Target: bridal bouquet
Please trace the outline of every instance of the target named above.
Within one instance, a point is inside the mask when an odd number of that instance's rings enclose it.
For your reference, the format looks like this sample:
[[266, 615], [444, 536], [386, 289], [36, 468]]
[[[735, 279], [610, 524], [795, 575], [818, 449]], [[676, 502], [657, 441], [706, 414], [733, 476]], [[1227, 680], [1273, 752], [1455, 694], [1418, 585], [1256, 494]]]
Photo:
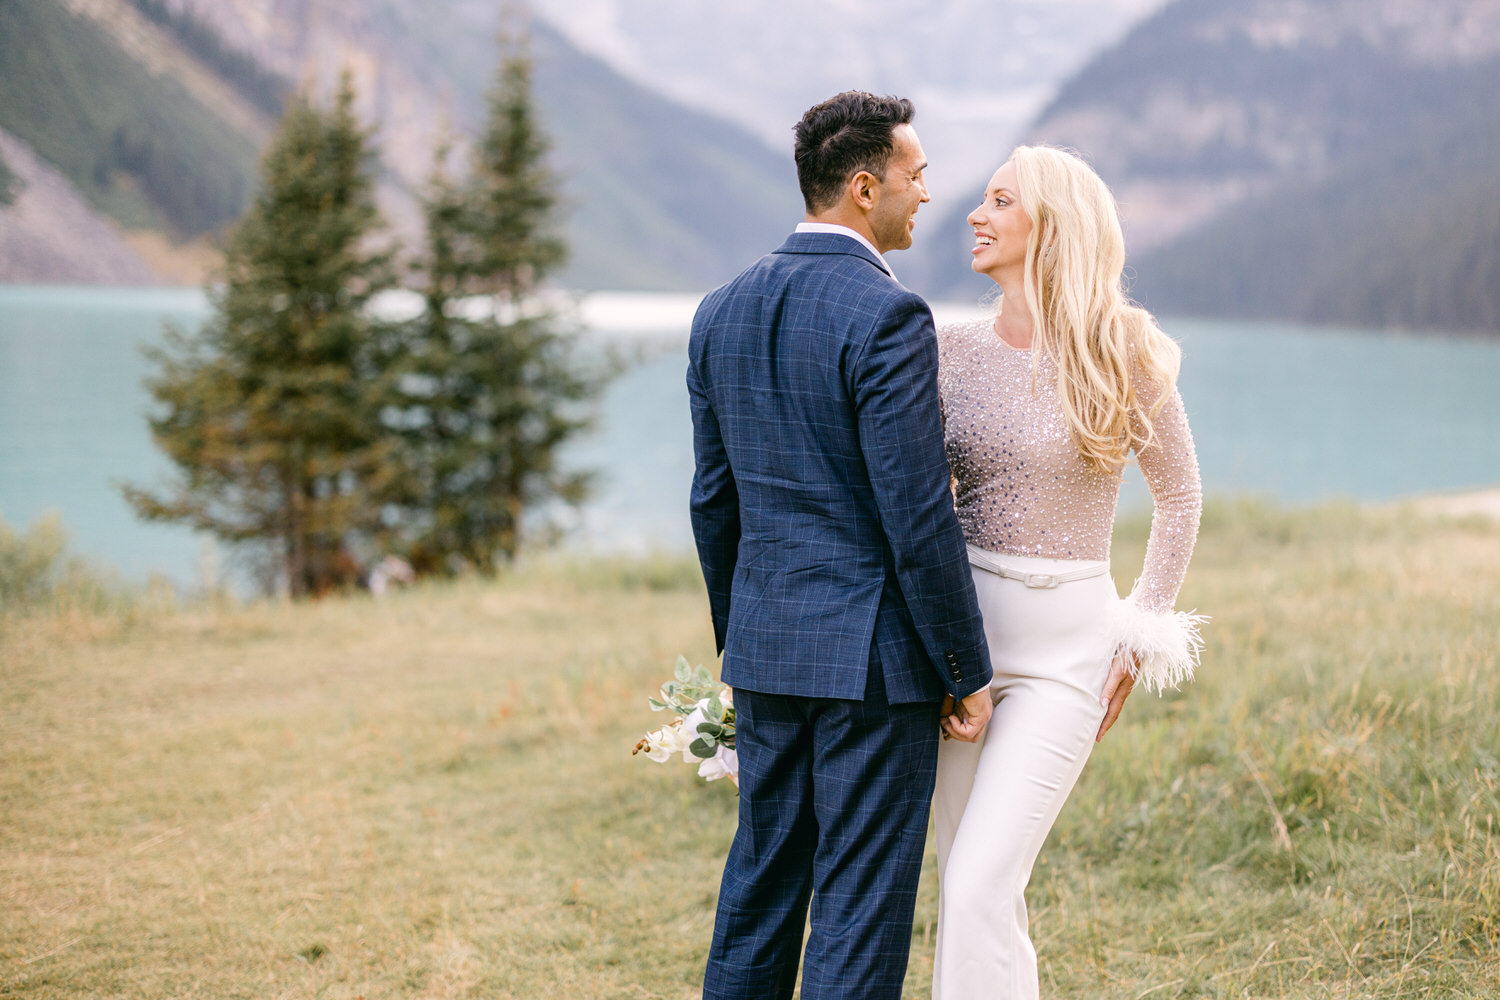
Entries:
[[672, 711], [677, 717], [662, 727], [647, 733], [635, 746], [633, 754], [644, 751], [648, 759], [662, 764], [679, 753], [687, 763], [698, 763], [698, 774], [709, 781], [727, 777], [738, 786], [738, 768], [735, 747], [735, 716], [731, 690], [716, 681], [704, 666], [691, 667], [684, 657], [678, 656], [673, 679], [662, 685], [659, 698], [648, 699], [653, 711]]

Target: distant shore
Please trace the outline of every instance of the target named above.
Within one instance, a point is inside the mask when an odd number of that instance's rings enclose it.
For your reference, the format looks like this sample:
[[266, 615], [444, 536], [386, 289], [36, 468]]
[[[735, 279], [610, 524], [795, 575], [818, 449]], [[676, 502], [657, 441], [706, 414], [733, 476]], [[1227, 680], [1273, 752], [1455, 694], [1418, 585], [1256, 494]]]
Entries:
[[1428, 513], [1455, 516], [1481, 515], [1500, 520], [1500, 485], [1485, 488], [1419, 496], [1405, 501], [1421, 511]]

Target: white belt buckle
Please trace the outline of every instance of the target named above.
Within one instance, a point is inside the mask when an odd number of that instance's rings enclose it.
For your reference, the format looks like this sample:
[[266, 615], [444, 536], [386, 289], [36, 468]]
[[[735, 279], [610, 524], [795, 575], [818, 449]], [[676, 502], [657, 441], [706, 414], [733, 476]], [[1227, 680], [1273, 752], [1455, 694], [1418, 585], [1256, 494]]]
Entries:
[[1053, 589], [1059, 586], [1059, 581], [1057, 575], [1042, 573], [1026, 573], [1023, 582], [1026, 587], [1032, 589]]

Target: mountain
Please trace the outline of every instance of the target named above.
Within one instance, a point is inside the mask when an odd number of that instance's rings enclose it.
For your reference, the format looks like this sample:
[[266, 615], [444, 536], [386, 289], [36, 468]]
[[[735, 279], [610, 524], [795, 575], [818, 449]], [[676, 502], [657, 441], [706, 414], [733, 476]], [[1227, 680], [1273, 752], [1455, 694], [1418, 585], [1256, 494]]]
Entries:
[[[354, 74], [364, 117], [375, 123], [382, 161], [381, 203], [397, 232], [413, 246], [420, 220], [415, 201], [443, 136], [477, 129], [496, 57], [497, 14], [492, 4], [454, 0], [439, 18], [420, 0], [389, 0], [376, 6], [345, 0], [233, 0], [8, 0], [0, 6], [0, 38], [29, 40], [29, 45], [0, 45], [0, 159], [15, 176], [13, 203], [0, 209], [0, 281], [137, 281], [143, 269], [158, 279], [200, 280], [212, 236], [237, 215], [253, 188], [256, 154], [274, 127], [274, 103], [296, 83], [324, 96], [345, 66]], [[746, 130], [653, 94], [578, 50], [542, 21], [532, 31], [539, 108], [556, 141], [555, 161], [564, 178], [573, 261], [562, 279], [572, 287], [704, 288], [727, 277], [775, 244], [801, 213], [790, 155], [774, 153]], [[79, 231], [89, 231], [94, 254], [80, 253]]]
[[[1360, 325], [1500, 331], [1500, 107], [1500, 3], [1491, 0], [1178, 0], [1146, 20], [1066, 83], [1028, 132], [1028, 139], [1082, 150], [1114, 189], [1126, 222], [1135, 296], [1157, 312], [1269, 317]], [[951, 215], [941, 227], [951, 240], [968, 227]]]
[[696, 0], [555, 0], [536, 5], [540, 16], [555, 24], [574, 44], [637, 81], [680, 102], [735, 121], [756, 133], [775, 151], [790, 148], [792, 126], [807, 107], [839, 91], [854, 88], [909, 96], [917, 106], [917, 126], [930, 161], [928, 181], [936, 205], [971, 195], [1009, 145], [1064, 81], [1101, 49], [1118, 41], [1130, 25], [1162, 5], [1163, 0], [947, 0], [915, 6], [905, 0], [764, 0], [751, 4], [706, 3]]
[[112, 32], [106, 23], [76, 15], [50, 0], [7, 0], [0, 13], [0, 129], [4, 130], [4, 157], [15, 173], [12, 204], [0, 214], [0, 265], [7, 280], [130, 281], [151, 273], [152, 269], [126, 232], [168, 233], [178, 244], [225, 225], [237, 215], [253, 188], [256, 144], [268, 133], [194, 62], [176, 57], [167, 46], [151, 47], [130, 31]]
[[[907, 285], [922, 291], [968, 273], [969, 231], [938, 237], [937, 221], [967, 212], [986, 179], [1060, 85], [1096, 53], [1119, 40], [1130, 26], [1162, 6], [1163, 0], [947, 0], [915, 8], [904, 0], [763, 0], [755, 4], [712, 4], [694, 0], [570, 0], [538, 4], [539, 14], [557, 26], [574, 44], [649, 88], [743, 125], [777, 151], [791, 148], [791, 127], [807, 107], [841, 90], [856, 88], [911, 97], [917, 108], [916, 126], [929, 160], [926, 180], [934, 201], [921, 209], [914, 248], [891, 256], [892, 266]], [[972, 293], [977, 297], [990, 283], [980, 278]]]
[[[556, 163], [566, 179], [566, 196], [573, 210], [567, 228], [574, 259], [562, 278], [573, 287], [698, 289], [725, 280], [751, 259], [774, 246], [800, 213], [790, 152], [775, 153], [743, 129], [655, 94], [577, 49], [540, 16], [531, 22], [540, 114], [556, 141]], [[352, 69], [369, 118], [379, 123], [378, 137], [393, 180], [408, 192], [418, 191], [431, 168], [431, 151], [448, 130], [471, 135], [480, 122], [483, 94], [493, 78], [500, 5], [483, 0], [446, 0], [438, 17], [427, 0], [387, 0], [379, 5], [346, 0], [278, 0], [274, 19], [266, 16], [266, 0], [175, 0], [179, 5], [239, 44], [267, 68], [326, 93], [344, 64]], [[755, 211], [734, 210], [735, 203], [756, 206]]]
[[568, 230], [573, 262], [565, 277], [574, 287], [707, 289], [728, 280], [755, 258], [774, 249], [803, 214], [790, 150], [777, 154], [737, 125], [676, 104], [624, 79], [598, 61], [581, 56], [558, 35], [540, 26], [536, 35], [537, 91], [547, 125], [557, 141], [558, 161], [567, 180], [569, 197], [577, 205]]

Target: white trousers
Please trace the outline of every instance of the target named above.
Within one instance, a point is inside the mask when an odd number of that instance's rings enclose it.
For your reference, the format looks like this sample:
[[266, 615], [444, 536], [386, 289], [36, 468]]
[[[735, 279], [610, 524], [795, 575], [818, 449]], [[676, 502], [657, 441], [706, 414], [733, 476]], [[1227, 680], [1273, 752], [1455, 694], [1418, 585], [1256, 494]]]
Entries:
[[[1104, 713], [1100, 700], [1112, 653], [1106, 633], [1109, 608], [1118, 598], [1108, 573], [1037, 590], [974, 565], [974, 577], [994, 669], [994, 713], [980, 744], [946, 740], [940, 747], [934, 803], [940, 890], [933, 991], [934, 1000], [1035, 1000], [1040, 995], [1036, 955], [1029, 936], [1024, 892], [1040, 849], [1089, 754]], [[991, 555], [1009, 567], [1025, 573], [1061, 573], [1101, 565], [1096, 562]]]

